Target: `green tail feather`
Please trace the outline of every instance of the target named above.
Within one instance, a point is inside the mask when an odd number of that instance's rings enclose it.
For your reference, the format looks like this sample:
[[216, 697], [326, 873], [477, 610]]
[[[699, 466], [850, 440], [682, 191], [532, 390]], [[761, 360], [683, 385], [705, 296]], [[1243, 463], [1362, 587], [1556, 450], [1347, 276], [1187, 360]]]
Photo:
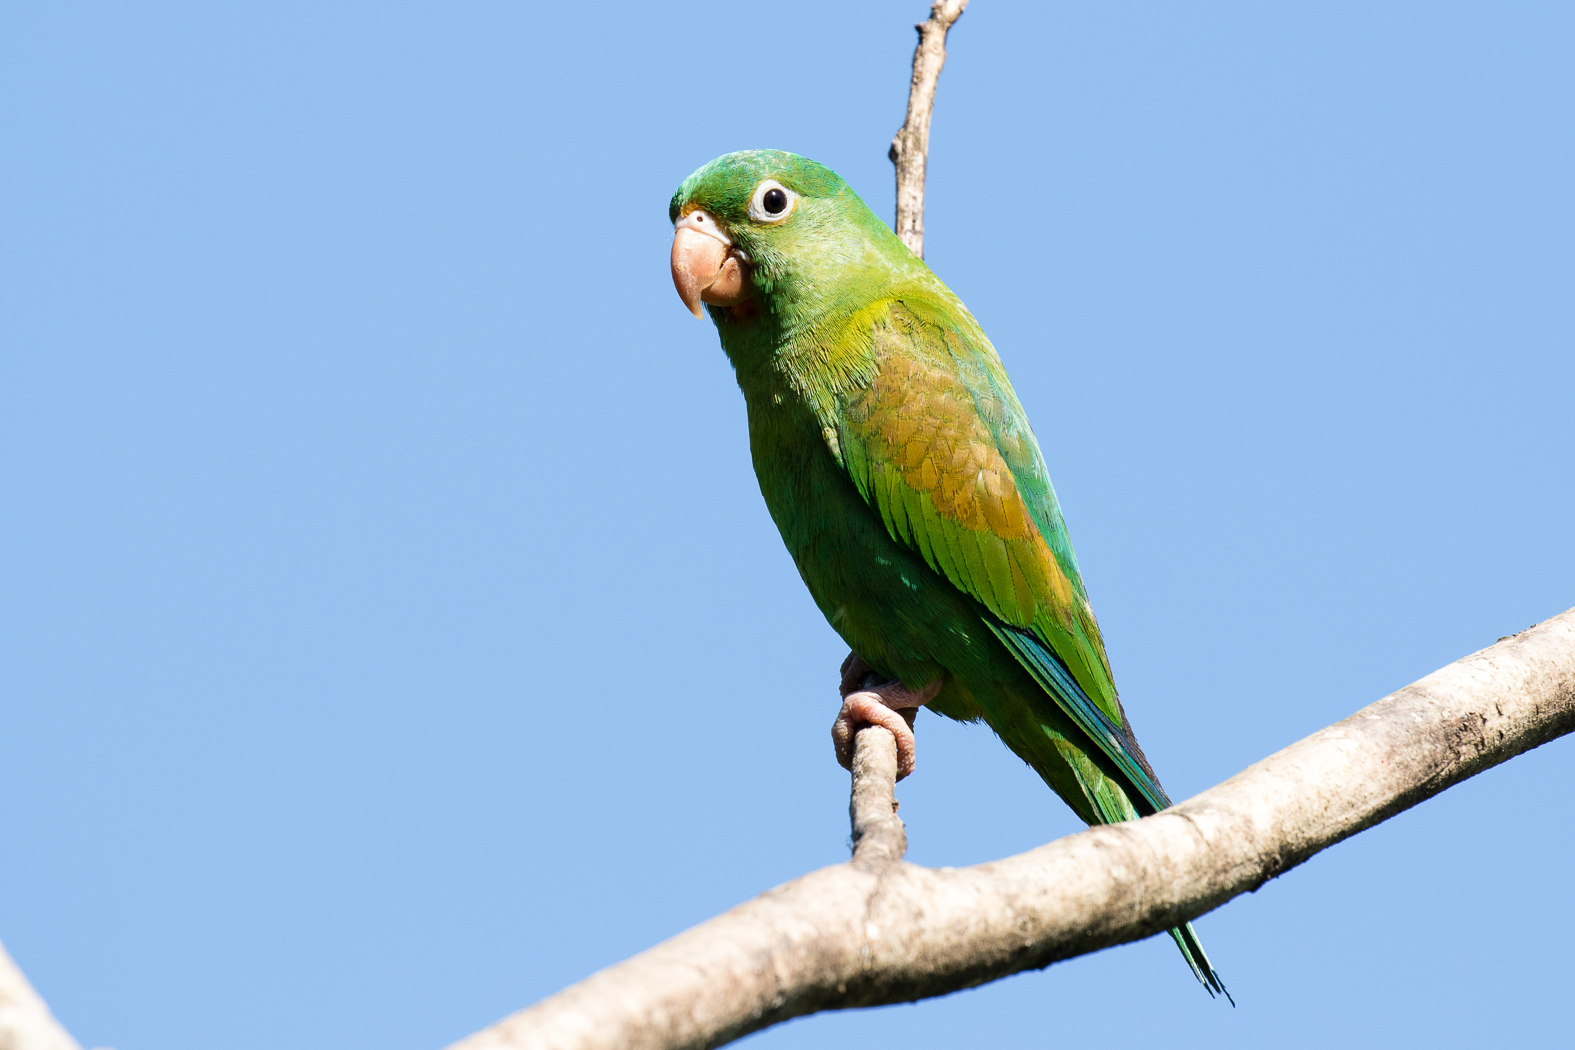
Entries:
[[[1234, 1001], [1210, 961], [1192, 924], [1188, 922], [1182, 926], [1170, 928], [1168, 932], [1178, 947], [1192, 972], [1212, 998], [1222, 994], [1234, 1008]], [[1134, 811], [1124, 815], [1111, 812], [1111, 803], [1101, 794], [1094, 794], [1095, 806], [1106, 824], [1111, 824], [1137, 818]]]
[[[1222, 994], [1234, 1007], [1235, 1003], [1210, 961], [1192, 924], [1190, 922], [1168, 930], [1194, 975], [1212, 998]], [[1137, 819], [1138, 814], [1127, 798], [1113, 798], [1102, 792], [1091, 792], [1090, 797], [1104, 824], [1111, 824]], [[1153, 788], [1168, 807], [1169, 800], [1155, 780]]]
[[1182, 953], [1193, 973], [1211, 996], [1224, 995], [1234, 1008], [1233, 999], [1210, 962], [1191, 923], [1178, 927], [1172, 928], [1168, 931]]
[[[985, 622], [1062, 710], [1115, 765], [1127, 780], [1118, 799], [1092, 789], [1087, 794], [1103, 824], [1111, 824], [1139, 818], [1144, 812], [1160, 812], [1172, 803], [1143, 757], [1128, 726], [1116, 723], [1093, 703], [1060, 658], [1034, 633], [1005, 625], [987, 616]], [[1224, 995], [1234, 1008], [1234, 1002], [1207, 956], [1191, 923], [1168, 930], [1192, 971], [1211, 996]]]

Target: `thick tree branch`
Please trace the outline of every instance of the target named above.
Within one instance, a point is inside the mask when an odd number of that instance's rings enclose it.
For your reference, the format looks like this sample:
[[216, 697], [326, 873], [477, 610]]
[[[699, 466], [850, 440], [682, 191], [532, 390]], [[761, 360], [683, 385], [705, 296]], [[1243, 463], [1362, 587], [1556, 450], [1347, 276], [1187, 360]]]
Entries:
[[4, 949], [0, 945], [0, 1050], [81, 1050], [80, 1046], [53, 1017], [46, 1005]]
[[583, 981], [459, 1043], [452, 1050], [713, 1047], [786, 1019], [823, 1010], [918, 1000], [1147, 936], [1209, 911], [1348, 837], [1511, 757], [1575, 729], [1575, 615], [1574, 609], [1433, 673], [1177, 806], [1136, 822], [1091, 829], [1012, 858], [962, 869], [929, 869], [899, 861], [901, 826], [890, 809], [895, 752], [885, 729], [859, 733], [853, 805], [857, 847], [853, 861], [805, 875]]
[[938, 78], [945, 63], [945, 46], [948, 31], [967, 7], [968, 0], [933, 0], [929, 19], [915, 26], [920, 37], [914, 54], [909, 100], [905, 121], [894, 137], [888, 154], [895, 167], [896, 187], [896, 234], [918, 256], [923, 257], [925, 184], [929, 133]]

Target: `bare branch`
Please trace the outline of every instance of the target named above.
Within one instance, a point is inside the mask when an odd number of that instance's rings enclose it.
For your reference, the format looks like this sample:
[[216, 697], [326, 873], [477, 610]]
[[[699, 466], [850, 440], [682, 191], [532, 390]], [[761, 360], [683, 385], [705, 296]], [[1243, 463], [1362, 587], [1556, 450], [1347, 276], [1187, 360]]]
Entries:
[[878, 726], [864, 726], [855, 736], [850, 803], [850, 820], [852, 825], [853, 865], [876, 874], [903, 858], [907, 843], [904, 823], [897, 815], [898, 804], [894, 794], [898, 763], [896, 741], [890, 731]]
[[[805, 875], [606, 970], [453, 1046], [452, 1050], [710, 1048], [789, 1018], [823, 1010], [919, 1000], [1153, 934], [1202, 914], [1307, 860], [1311, 855], [1511, 757], [1575, 729], [1575, 613], [1574, 609], [1433, 673], [1178, 806], [1135, 822], [1091, 829], [1012, 858], [962, 869], [929, 869], [897, 860], [902, 846], [874, 846], [897, 819], [881, 812], [892, 787], [859, 782], [895, 776], [895, 750], [885, 730], [861, 730], [852, 810], [865, 829], [853, 861]], [[872, 754], [891, 746], [890, 758]]]
[[918, 256], [923, 257], [925, 184], [929, 133], [938, 78], [945, 63], [945, 46], [948, 31], [967, 7], [968, 0], [933, 0], [929, 19], [917, 25], [919, 40], [914, 54], [910, 94], [905, 121], [894, 137], [888, 154], [895, 167], [896, 185], [896, 234]]
[[81, 1050], [80, 1046], [53, 1017], [47, 1006], [2, 946], [0, 946], [0, 1050]]

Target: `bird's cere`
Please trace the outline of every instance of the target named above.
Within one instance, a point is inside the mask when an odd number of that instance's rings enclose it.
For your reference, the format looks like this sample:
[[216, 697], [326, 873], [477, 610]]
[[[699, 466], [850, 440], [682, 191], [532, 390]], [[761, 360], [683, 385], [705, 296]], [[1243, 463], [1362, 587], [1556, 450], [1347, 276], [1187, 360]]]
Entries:
[[732, 240], [707, 211], [696, 209], [676, 221], [671, 257], [672, 277], [680, 298], [696, 318], [703, 318], [701, 302], [719, 306], [732, 306], [748, 298], [750, 293], [746, 282], [740, 253], [732, 249]]
[[679, 229], [688, 229], [716, 239], [725, 246], [731, 247], [733, 242], [728, 235], [705, 210], [696, 209], [679, 219], [675, 224], [675, 231]]

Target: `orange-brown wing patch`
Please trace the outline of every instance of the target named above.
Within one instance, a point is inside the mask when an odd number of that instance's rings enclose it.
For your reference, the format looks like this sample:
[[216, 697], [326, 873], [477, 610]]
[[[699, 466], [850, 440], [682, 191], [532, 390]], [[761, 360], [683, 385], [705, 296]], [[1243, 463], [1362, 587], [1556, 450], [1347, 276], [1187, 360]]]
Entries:
[[906, 353], [886, 353], [872, 381], [845, 401], [845, 417], [860, 452], [849, 465], [867, 498], [871, 497], [894, 535], [920, 549], [928, 563], [1006, 622], [1027, 629], [1042, 617], [1070, 627], [1073, 615], [1073, 587], [1040, 533], [972, 393], [961, 381], [947, 358], [912, 353], [913, 343], [905, 343]]

